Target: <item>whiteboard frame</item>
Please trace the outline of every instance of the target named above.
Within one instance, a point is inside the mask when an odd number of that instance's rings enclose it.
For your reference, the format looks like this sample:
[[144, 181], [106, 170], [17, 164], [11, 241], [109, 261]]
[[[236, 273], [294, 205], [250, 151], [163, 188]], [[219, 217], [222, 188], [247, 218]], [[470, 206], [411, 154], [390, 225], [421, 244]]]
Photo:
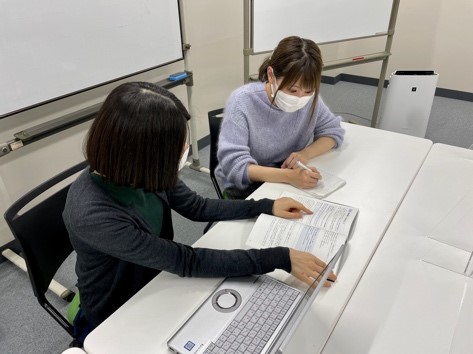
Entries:
[[[342, 39], [330, 42], [320, 43], [320, 45], [324, 45], [334, 43], [338, 43], [368, 38], [386, 36], [385, 50], [382, 52], [365, 54], [361, 53], [353, 57], [340, 59], [324, 62], [323, 70], [329, 70], [368, 63], [376, 61], [383, 61], [379, 78], [377, 92], [370, 126], [376, 128], [382, 94], [384, 86], [388, 63], [391, 52], [392, 43], [395, 30], [395, 25], [399, 8], [400, 0], [393, 0], [387, 33], [378, 33], [370, 36]], [[258, 54], [269, 53], [271, 50], [259, 52], [256, 53], [251, 46], [252, 40], [252, 30], [253, 32], [252, 22], [253, 0], [244, 0], [243, 6], [244, 20], [244, 30], [243, 37], [244, 47], [243, 51], [244, 59], [244, 84], [252, 80], [249, 72], [250, 68], [250, 56]]]

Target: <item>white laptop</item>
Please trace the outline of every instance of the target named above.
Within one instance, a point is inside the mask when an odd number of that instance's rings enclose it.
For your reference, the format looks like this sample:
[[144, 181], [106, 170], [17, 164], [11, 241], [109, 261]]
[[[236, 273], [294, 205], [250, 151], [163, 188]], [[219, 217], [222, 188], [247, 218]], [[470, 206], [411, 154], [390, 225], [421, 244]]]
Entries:
[[178, 354], [237, 353], [283, 353], [284, 349], [299, 323], [313, 302], [344, 250], [343, 244], [311, 287], [304, 292], [297, 289], [266, 275], [225, 278], [218, 287], [177, 331], [167, 343], [169, 348]]

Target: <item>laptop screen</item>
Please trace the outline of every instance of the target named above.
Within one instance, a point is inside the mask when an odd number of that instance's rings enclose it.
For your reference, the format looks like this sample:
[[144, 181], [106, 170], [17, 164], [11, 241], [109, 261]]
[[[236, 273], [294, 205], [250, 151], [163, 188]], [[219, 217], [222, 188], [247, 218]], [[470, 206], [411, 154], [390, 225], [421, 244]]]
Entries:
[[324, 269], [309, 287], [304, 294], [303, 298], [287, 323], [281, 334], [274, 344], [269, 352], [272, 353], [284, 353], [284, 349], [285, 349], [297, 327], [302, 320], [318, 294], [324, 285], [325, 282], [343, 253], [346, 244], [343, 244]]

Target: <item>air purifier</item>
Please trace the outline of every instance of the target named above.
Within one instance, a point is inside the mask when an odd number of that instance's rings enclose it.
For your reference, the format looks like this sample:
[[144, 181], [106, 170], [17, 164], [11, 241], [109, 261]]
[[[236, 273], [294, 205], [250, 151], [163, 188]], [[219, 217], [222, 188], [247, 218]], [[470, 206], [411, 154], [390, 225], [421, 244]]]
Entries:
[[397, 71], [392, 73], [389, 80], [389, 84], [384, 94], [378, 128], [382, 129], [419, 137], [425, 137], [438, 79], [438, 74], [433, 71]]

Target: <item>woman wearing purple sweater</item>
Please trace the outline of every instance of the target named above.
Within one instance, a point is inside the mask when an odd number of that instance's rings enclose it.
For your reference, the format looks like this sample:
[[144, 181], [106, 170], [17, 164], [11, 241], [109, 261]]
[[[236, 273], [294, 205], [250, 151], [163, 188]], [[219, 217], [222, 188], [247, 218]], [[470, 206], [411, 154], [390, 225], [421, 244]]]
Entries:
[[233, 92], [226, 103], [224, 117], [219, 138], [218, 155], [219, 164], [216, 173], [223, 181], [226, 194], [232, 198], [245, 198], [250, 194], [263, 182], [279, 182], [288, 183], [299, 188], [313, 188], [321, 176], [315, 167], [311, 167], [311, 171], [299, 168], [296, 161], [306, 164], [313, 158], [341, 145], [343, 140], [344, 130], [340, 125], [340, 119], [331, 112], [319, 96], [319, 92], [322, 68], [322, 59], [319, 47], [311, 40], [293, 36], [283, 39], [259, 69], [259, 82], [244, 85]]

